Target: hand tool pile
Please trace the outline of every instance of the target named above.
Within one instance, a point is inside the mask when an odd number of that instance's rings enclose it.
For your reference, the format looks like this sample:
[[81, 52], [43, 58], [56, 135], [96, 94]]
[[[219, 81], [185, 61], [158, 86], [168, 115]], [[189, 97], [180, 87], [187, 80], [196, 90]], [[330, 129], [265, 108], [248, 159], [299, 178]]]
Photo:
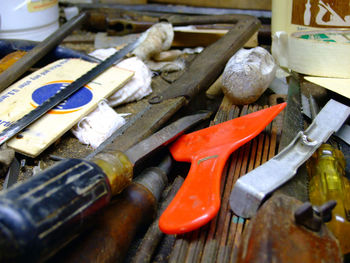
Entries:
[[[277, 68], [267, 48], [249, 46], [252, 55], [243, 62], [236, 53], [248, 45], [248, 40], [255, 39], [264, 44], [266, 21], [270, 17], [267, 12], [223, 9], [179, 8], [156, 5], [70, 4], [60, 2], [60, 9], [76, 7], [77, 15], [63, 24], [57, 31], [41, 42], [0, 39], [0, 105], [6, 101], [8, 117], [0, 111], [0, 175], [3, 181], [0, 193], [0, 262], [225, 262], [292, 262], [300, 258], [305, 262], [343, 262], [350, 246], [346, 238], [350, 217], [350, 187], [346, 166], [348, 145], [334, 134], [346, 123], [350, 110], [348, 101], [333, 94], [311, 95], [318, 87], [309, 90], [302, 77], [293, 72], [286, 80], [287, 92], [271, 86]], [[125, 76], [113, 91], [122, 93], [135, 76], [136, 69], [117, 68], [116, 63], [134, 56], [153, 72], [151, 85], [152, 93], [140, 99], [111, 107], [117, 113], [127, 114], [125, 124], [115, 130], [97, 147], [85, 145], [66, 129], [64, 135], [45, 147], [36, 155], [27, 154], [14, 146], [19, 140], [29, 145], [35, 143], [30, 135], [45, 138], [45, 132], [34, 129], [36, 124], [51, 115], [66, 115], [81, 111], [91, 100], [84, 102], [83, 88], [91, 98], [96, 84], [100, 90], [112, 83], [101, 79], [113, 70], [120, 70]], [[18, 113], [19, 101], [15, 96], [37, 79], [45, 79], [50, 71], [62, 67], [71, 59], [93, 63], [90, 70], [58, 87], [61, 79], [47, 81], [30, 94], [32, 109]], [[112, 44], [113, 54], [102, 60], [65, 46], [68, 40], [88, 32], [98, 37], [103, 31], [111, 41], [122, 41], [121, 45]], [[172, 50], [177, 37], [175, 27], [197, 25], [196, 30], [226, 28], [224, 34], [203, 47], [201, 52], [185, 49], [192, 46], [190, 37], [188, 45]], [[49, 87], [57, 87], [36, 104], [34, 92]], [[74, 95], [80, 102], [79, 107], [71, 108]], [[230, 85], [230, 94], [222, 90], [223, 85]], [[55, 65], [45, 71], [38, 71], [47, 65]], [[239, 74], [239, 82], [229, 82]], [[232, 100], [233, 93], [243, 100]], [[97, 107], [97, 102], [82, 120]], [[53, 120], [49, 129], [57, 129]], [[101, 100], [108, 105], [108, 97]], [[308, 105], [302, 98], [310, 98]]]

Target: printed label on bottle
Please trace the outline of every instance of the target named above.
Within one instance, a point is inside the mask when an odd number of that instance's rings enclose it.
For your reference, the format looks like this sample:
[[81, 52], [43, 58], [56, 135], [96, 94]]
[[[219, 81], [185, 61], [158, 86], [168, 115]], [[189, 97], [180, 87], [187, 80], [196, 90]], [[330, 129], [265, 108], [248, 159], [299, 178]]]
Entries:
[[340, 27], [345, 28], [350, 27], [350, 4], [348, 0], [293, 0], [292, 11], [292, 24], [309, 27], [313, 27], [334, 28]]
[[35, 12], [45, 10], [50, 8], [58, 4], [58, 0], [29, 0], [27, 4], [27, 8], [29, 12]]
[[296, 37], [303, 39], [320, 41], [321, 42], [337, 43], [346, 44], [350, 44], [350, 31], [346, 30], [331, 30], [326, 32], [319, 31], [321, 32], [313, 33], [300, 34]]

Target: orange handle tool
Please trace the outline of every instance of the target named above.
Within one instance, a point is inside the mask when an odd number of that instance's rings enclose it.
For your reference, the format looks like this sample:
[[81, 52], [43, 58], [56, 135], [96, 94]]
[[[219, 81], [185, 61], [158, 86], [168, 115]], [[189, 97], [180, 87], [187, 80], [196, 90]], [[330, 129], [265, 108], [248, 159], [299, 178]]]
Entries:
[[170, 151], [175, 160], [182, 161], [191, 162], [191, 166], [188, 174], [182, 186], [173, 200], [161, 216], [159, 222], [159, 227], [164, 233], [171, 234], [180, 234], [194, 230], [208, 223], [218, 212], [220, 205], [220, 184], [222, 172], [226, 162], [231, 153], [244, 144], [258, 135], [285, 107], [287, 103], [282, 103], [275, 106], [265, 109], [228, 121], [182, 136], [170, 146]]

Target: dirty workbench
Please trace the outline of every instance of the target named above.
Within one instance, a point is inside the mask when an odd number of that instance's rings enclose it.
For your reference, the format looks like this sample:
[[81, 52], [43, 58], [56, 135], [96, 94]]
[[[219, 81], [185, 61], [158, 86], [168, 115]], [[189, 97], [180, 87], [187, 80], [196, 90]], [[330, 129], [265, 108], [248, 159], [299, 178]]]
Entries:
[[[247, 143], [232, 154], [226, 165], [222, 176], [221, 189], [222, 204], [219, 213], [210, 223], [199, 229], [186, 234], [178, 235], [153, 234], [153, 250], [145, 251], [138, 250], [140, 243], [149, 237], [145, 235], [149, 226], [145, 226], [139, 230], [126, 256], [125, 262], [140, 262], [148, 258], [153, 262], [234, 262], [244, 229], [250, 221], [237, 216], [229, 208], [229, 196], [236, 180], [241, 176], [257, 167], [276, 155], [281, 149], [281, 139], [285, 128], [284, 115], [280, 114], [264, 131], [251, 141]], [[179, 111], [160, 126], [172, 121], [185, 114], [202, 109], [214, 111], [211, 120], [196, 127], [196, 129], [230, 120], [287, 100], [286, 96], [282, 94], [273, 94], [272, 90], [267, 90], [261, 98], [254, 104], [242, 106], [233, 105], [223, 94], [213, 98], [208, 98], [203, 94], [199, 95], [194, 101]], [[82, 144], [68, 131], [56, 142], [37, 158], [31, 158], [18, 154], [17, 158], [22, 164], [19, 181], [23, 181], [31, 177], [39, 170], [43, 170], [51, 166], [61, 159], [70, 158], [84, 158], [95, 150], [90, 147]], [[78, 30], [62, 42], [62, 46], [88, 53], [94, 50], [95, 33]], [[171, 173], [169, 184], [163, 194], [159, 203], [160, 209], [164, 209], [163, 204], [174, 189], [179, 188], [189, 168], [186, 164], [176, 163]], [[159, 93], [167, 89], [171, 83], [180, 77], [182, 72], [163, 73], [152, 78], [152, 88], [154, 93]], [[323, 89], [304, 82], [301, 90], [306, 94], [312, 93], [321, 107], [331, 97], [337, 97], [337, 95], [328, 93]], [[146, 107], [149, 97], [139, 101], [114, 108], [119, 113], [132, 113], [128, 118], [132, 119]], [[135, 143], [133, 136], [121, 135], [113, 143], [123, 151]], [[302, 201], [307, 201], [306, 189], [294, 191], [295, 185], [286, 185], [282, 191], [295, 196]], [[49, 262], [63, 262], [64, 255], [85, 236], [82, 235]], [[197, 56], [188, 54], [185, 58], [187, 66]], [[303, 125], [307, 126], [311, 120], [303, 120]], [[146, 131], [144, 136], [155, 131]], [[301, 180], [305, 180], [305, 172], [304, 174]]]

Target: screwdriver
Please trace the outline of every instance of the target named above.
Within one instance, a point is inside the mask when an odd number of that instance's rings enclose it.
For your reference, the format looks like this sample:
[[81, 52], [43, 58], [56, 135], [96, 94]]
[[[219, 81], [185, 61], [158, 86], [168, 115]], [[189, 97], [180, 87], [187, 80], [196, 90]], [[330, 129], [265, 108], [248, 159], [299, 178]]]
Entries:
[[184, 117], [179, 119], [142, 141], [134, 145], [124, 152], [119, 151], [110, 146], [100, 152], [90, 161], [82, 159], [66, 159], [37, 175], [32, 177], [24, 182], [15, 186], [0, 194], [0, 262], [42, 262], [54, 254], [60, 249], [77, 237], [85, 228], [95, 212], [107, 205], [111, 197], [119, 193], [131, 183], [135, 166], [151, 154], [173, 140], [187, 129], [210, 116], [209, 111]]
[[314, 205], [321, 205], [330, 200], [335, 200], [337, 204], [332, 213], [332, 219], [330, 222], [326, 223], [328, 227], [339, 241], [343, 254], [350, 253], [350, 241], [349, 237], [350, 233], [350, 182], [345, 176], [345, 159], [343, 153], [329, 144], [322, 144], [307, 162], [307, 168], [309, 179], [309, 194], [310, 202]]

